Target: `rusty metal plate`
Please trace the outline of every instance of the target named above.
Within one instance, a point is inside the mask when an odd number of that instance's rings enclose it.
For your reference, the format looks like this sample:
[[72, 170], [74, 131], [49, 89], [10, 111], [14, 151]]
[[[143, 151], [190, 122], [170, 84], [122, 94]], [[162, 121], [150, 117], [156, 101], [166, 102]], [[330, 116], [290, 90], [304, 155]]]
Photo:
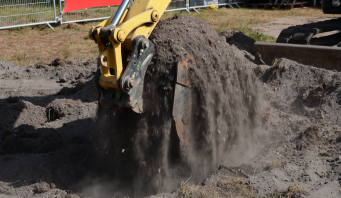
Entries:
[[312, 45], [283, 44], [281, 43], [272, 43], [256, 42], [254, 45], [256, 52], [260, 54], [263, 61], [268, 65], [272, 65], [273, 60], [277, 58], [285, 58], [296, 61], [299, 63], [325, 69], [341, 71], [341, 48], [339, 47], [316, 46]]
[[189, 61], [193, 59], [193, 57], [192, 56], [188, 56], [186, 59], [178, 63], [177, 70], [177, 83], [181, 84], [187, 87], [190, 87], [189, 73], [188, 62]]
[[175, 87], [174, 99], [173, 108], [173, 118], [175, 122], [175, 126], [177, 134], [180, 140], [187, 142], [188, 142], [188, 137], [189, 137], [188, 133], [190, 125], [190, 121], [191, 101], [191, 89], [180, 84], [176, 84]]
[[190, 126], [191, 98], [191, 91], [190, 86], [189, 71], [188, 62], [194, 58], [192, 56], [188, 56], [186, 59], [178, 63], [177, 68], [177, 74], [176, 78], [177, 80], [175, 84], [175, 88], [173, 104], [173, 121], [174, 127], [179, 138], [182, 141], [188, 142], [189, 134], [188, 136]]

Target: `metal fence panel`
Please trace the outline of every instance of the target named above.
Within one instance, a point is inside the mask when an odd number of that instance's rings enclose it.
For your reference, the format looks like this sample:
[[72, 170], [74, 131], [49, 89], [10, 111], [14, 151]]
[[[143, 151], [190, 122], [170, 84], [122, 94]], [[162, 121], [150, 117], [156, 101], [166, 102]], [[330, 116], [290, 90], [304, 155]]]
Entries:
[[166, 11], [167, 12], [172, 11], [176, 11], [187, 10], [188, 12], [188, 0], [172, 0], [169, 5]]
[[232, 8], [234, 7], [232, 6], [239, 7], [238, 3], [239, 4], [241, 4], [246, 2], [250, 0], [189, 0], [190, 2], [190, 9], [200, 8], [204, 8], [212, 6], [212, 5], [209, 4], [213, 4], [215, 6], [228, 6]]
[[54, 23], [57, 21], [55, 5], [55, 0], [51, 1], [52, 0], [0, 0], [0, 29], [2, 29], [18, 27], [43, 24]]

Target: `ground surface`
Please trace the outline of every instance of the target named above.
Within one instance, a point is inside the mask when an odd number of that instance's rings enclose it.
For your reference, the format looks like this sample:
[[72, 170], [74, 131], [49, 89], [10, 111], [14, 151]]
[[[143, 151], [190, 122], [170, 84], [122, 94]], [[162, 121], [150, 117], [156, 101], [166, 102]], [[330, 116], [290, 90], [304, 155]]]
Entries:
[[[222, 46], [226, 47], [225, 52], [233, 51], [234, 58], [225, 58], [229, 62], [238, 62], [241, 68], [247, 67], [248, 72], [253, 72], [257, 78], [256, 83], [260, 84], [260, 92], [264, 96], [259, 105], [263, 110], [259, 112], [261, 117], [259, 133], [267, 133], [266, 143], [259, 147], [254, 147], [254, 151], [247, 149], [237, 155], [232, 155], [237, 147], [232, 146], [226, 154], [229, 158], [210, 176], [202, 177], [200, 184], [192, 179], [180, 186], [180, 180], [176, 185], [179, 189], [175, 191], [170, 190], [163, 196], [170, 197], [234, 197], [238, 196], [253, 197], [340, 197], [339, 177], [341, 173], [340, 133], [341, 105], [341, 73], [329, 71], [299, 64], [285, 59], [278, 60], [273, 66], [259, 65], [254, 64], [253, 40], [238, 32], [228, 31], [214, 36], [216, 40], [203, 36], [202, 42], [208, 42], [197, 51], [215, 50]], [[89, 175], [89, 168], [93, 163], [94, 155], [92, 138], [96, 128], [94, 122], [98, 105], [96, 101], [98, 94], [91, 81], [98, 65], [94, 59], [68, 60], [57, 59], [49, 62], [45, 59], [46, 64], [36, 61], [29, 65], [19, 67], [4, 61], [0, 61], [0, 170], [0, 198], [31, 197], [102, 197], [104, 191], [111, 189], [109, 198], [115, 196], [115, 183], [100, 184], [105, 178]], [[154, 43], [162, 49], [175, 49], [170, 39], [156, 37]], [[179, 49], [175, 52], [180, 56], [164, 55], [170, 59], [161, 59], [166, 63], [176, 61], [182, 56], [183, 49]], [[221, 55], [215, 54], [206, 58], [209, 64]], [[195, 50], [185, 43], [183, 45], [187, 53]], [[184, 20], [189, 28], [193, 25]], [[229, 45], [222, 44], [225, 40]], [[210, 77], [214, 78], [214, 72]]]
[[[18, 67], [6, 62], [1, 62], [1, 89], [0, 99], [1, 135], [0, 158], [1, 176], [0, 194], [30, 197], [50, 197], [57, 195], [62, 197], [73, 192], [66, 192], [55, 189], [49, 191], [52, 181], [59, 188], [65, 189], [77, 180], [75, 176], [81, 172], [74, 170], [83, 169], [77, 166], [86, 160], [88, 147], [89, 138], [85, 138], [91, 131], [91, 125], [96, 112], [97, 105], [95, 101], [96, 92], [91, 83], [92, 72], [96, 71], [97, 64], [91, 59], [79, 61], [69, 61], [65, 67], [42, 65]], [[12, 187], [21, 187], [16, 190]]]

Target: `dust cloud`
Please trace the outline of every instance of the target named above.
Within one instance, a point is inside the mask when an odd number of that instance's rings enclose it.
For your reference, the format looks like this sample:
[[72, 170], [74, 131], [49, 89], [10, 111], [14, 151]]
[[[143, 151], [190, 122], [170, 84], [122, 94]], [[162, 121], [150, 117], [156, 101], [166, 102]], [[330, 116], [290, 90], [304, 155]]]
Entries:
[[[96, 166], [99, 175], [105, 175], [107, 179], [102, 180], [88, 188], [100, 193], [103, 187], [111, 186], [111, 192], [102, 191], [101, 197], [110, 197], [117, 193], [131, 197], [140, 197], [155, 194], [161, 192], [170, 192], [178, 188], [182, 180], [197, 183], [201, 182], [221, 165], [237, 165], [247, 161], [257, 152], [265, 138], [260, 127], [261, 121], [261, 90], [254, 75], [241, 57], [236, 54], [223, 37], [219, 37], [217, 33], [206, 23], [198, 19], [182, 16], [177, 16], [160, 21], [150, 38], [156, 48], [154, 59], [149, 67], [145, 77], [144, 100], [147, 113], [138, 115], [127, 109], [117, 108], [108, 110], [99, 107], [96, 121], [97, 127], [95, 137], [97, 155]], [[177, 63], [190, 56], [195, 58], [189, 62], [192, 91], [192, 102], [189, 139], [188, 143], [182, 142], [171, 134], [171, 128], [174, 88]]]

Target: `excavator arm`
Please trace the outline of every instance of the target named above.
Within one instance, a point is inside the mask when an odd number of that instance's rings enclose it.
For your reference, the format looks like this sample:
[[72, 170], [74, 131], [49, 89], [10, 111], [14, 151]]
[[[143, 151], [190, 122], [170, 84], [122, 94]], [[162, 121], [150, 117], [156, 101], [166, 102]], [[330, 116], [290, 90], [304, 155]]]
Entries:
[[[148, 39], [148, 38], [168, 6], [171, 0], [135, 0], [129, 8], [130, 0], [123, 0], [114, 16], [102, 22], [96, 26], [91, 28], [90, 33], [90, 38], [94, 40], [98, 45], [99, 51], [98, 61], [99, 69], [96, 74], [95, 79], [95, 86], [100, 92], [100, 96], [99, 101], [102, 106], [106, 108], [111, 108], [115, 106], [119, 106], [132, 109], [136, 113], [143, 113], [143, 91], [144, 77], [147, 69], [153, 57], [154, 51], [154, 45]], [[123, 65], [122, 51], [127, 51], [131, 52], [131, 60], [127, 65]]]

